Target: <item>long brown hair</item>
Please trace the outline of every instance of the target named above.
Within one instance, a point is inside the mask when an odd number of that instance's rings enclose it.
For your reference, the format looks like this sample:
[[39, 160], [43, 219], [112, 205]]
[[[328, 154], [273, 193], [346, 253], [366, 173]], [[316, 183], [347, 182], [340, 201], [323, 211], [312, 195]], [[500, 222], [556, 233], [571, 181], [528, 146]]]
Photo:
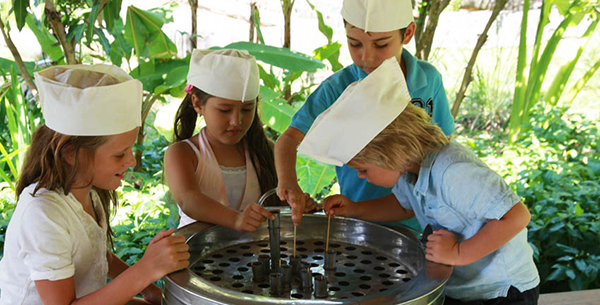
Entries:
[[[16, 193], [17, 199], [26, 187], [33, 183], [38, 183], [32, 194], [34, 197], [40, 188], [44, 188], [51, 191], [61, 192], [67, 195], [72, 189], [81, 159], [92, 162], [97, 148], [108, 141], [108, 136], [72, 136], [59, 133], [49, 128], [45, 125], [41, 125], [33, 134], [31, 144], [27, 152], [17, 184]], [[110, 213], [116, 211], [117, 201], [116, 191], [100, 189], [93, 186], [100, 198], [108, 228], [107, 235], [108, 240], [112, 247], [112, 239], [113, 233], [109, 225]], [[73, 166], [68, 163], [65, 158], [68, 151], [74, 151], [74, 159]]]
[[[261, 192], [263, 193], [277, 186], [277, 179], [275, 170], [274, 155], [272, 147], [270, 146], [263, 128], [263, 124], [260, 119], [258, 113], [258, 103], [259, 99], [257, 97], [256, 101], [257, 105], [252, 124], [243, 139], [246, 141], [251, 161], [253, 166], [256, 170]], [[174, 143], [192, 137], [197, 122], [198, 114], [195, 110], [192, 101], [192, 95], [196, 96], [202, 106], [204, 106], [209, 98], [213, 96], [193, 86], [192, 93], [187, 94], [177, 111], [174, 123]]]

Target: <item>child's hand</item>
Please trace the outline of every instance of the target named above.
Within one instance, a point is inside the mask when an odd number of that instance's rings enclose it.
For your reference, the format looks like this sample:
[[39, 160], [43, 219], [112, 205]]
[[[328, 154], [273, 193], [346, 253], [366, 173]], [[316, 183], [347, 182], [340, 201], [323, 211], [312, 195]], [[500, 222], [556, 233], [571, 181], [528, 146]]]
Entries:
[[443, 229], [441, 230], [437, 230], [428, 236], [428, 241], [426, 247], [426, 258], [431, 261], [451, 265], [457, 265], [460, 257], [460, 244], [452, 232]]
[[341, 195], [334, 195], [326, 198], [323, 202], [323, 208], [326, 214], [330, 216], [337, 215], [347, 217], [357, 217], [357, 204], [349, 199], [345, 196]]
[[143, 265], [147, 265], [149, 269], [153, 271], [152, 282], [153, 282], [170, 273], [185, 268], [190, 264], [188, 260], [190, 256], [188, 251], [189, 247], [185, 242], [185, 237], [180, 235], [175, 236], [171, 236], [175, 229], [170, 229], [168, 230], [159, 232], [150, 242], [140, 262]]
[[246, 232], [253, 232], [268, 218], [272, 220], [276, 217], [273, 214], [264, 208], [255, 203], [251, 203], [246, 207], [242, 213], [238, 213], [236, 217], [234, 229], [239, 232], [245, 233]]
[[323, 209], [322, 205], [319, 205], [308, 193], [304, 193], [305, 199], [305, 204], [304, 213], [314, 212], [315, 211], [319, 211]]
[[285, 201], [289, 204], [292, 210], [292, 220], [295, 226], [299, 225], [305, 208], [306, 203], [304, 194], [297, 183], [298, 182], [287, 183], [280, 180], [277, 189], [277, 195], [281, 201]]

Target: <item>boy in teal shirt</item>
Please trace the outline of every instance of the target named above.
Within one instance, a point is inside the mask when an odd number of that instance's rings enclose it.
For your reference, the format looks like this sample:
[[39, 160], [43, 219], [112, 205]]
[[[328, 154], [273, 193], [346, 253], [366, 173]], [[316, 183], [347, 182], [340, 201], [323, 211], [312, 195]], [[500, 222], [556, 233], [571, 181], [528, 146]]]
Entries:
[[[417, 59], [409, 52], [403, 49], [403, 45], [409, 43], [413, 36], [416, 27], [413, 21], [411, 0], [344, 0], [342, 11], [351, 56], [354, 63], [336, 73], [327, 79], [310, 95], [301, 109], [295, 114], [289, 127], [279, 138], [275, 147], [275, 159], [279, 184], [276, 191], [280, 199], [289, 201], [293, 211], [292, 218], [295, 224], [299, 224], [304, 205], [304, 195], [298, 184], [295, 168], [296, 150], [318, 115], [330, 107], [341, 94], [351, 83], [363, 79], [389, 57], [396, 57], [404, 73], [411, 98], [411, 103], [425, 109], [435, 123], [442, 128], [445, 134], [450, 135], [454, 129], [454, 121], [451, 115], [440, 73], [429, 63]], [[363, 179], [359, 179], [355, 170], [345, 165], [336, 167], [337, 178], [342, 194], [355, 201], [379, 198], [390, 194], [392, 189], [374, 185]], [[420, 228], [414, 219], [403, 223], [415, 228]]]

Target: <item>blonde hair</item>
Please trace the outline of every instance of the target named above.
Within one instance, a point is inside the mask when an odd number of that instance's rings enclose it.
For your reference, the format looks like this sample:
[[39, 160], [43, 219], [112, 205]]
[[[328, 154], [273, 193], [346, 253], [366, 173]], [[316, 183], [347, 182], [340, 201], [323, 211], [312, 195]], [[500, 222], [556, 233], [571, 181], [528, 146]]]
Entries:
[[438, 151], [448, 144], [449, 139], [438, 126], [430, 122], [432, 120], [423, 109], [409, 103], [405, 110], [384, 129], [349, 162], [357, 162], [374, 165], [385, 169], [401, 171], [405, 170], [412, 164], [420, 164], [424, 159], [427, 152]]

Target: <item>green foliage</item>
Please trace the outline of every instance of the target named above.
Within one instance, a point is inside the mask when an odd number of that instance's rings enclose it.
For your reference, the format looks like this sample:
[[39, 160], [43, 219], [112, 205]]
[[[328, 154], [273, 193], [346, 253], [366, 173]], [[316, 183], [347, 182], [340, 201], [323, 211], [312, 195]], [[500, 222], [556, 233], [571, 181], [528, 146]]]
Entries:
[[[524, 11], [522, 21], [514, 98], [509, 125], [509, 139], [514, 142], [521, 132], [528, 130], [525, 124], [529, 121], [531, 109], [540, 100], [542, 86], [548, 69], [558, 45], [562, 39], [566, 29], [571, 26], [578, 25], [585, 16], [589, 17], [592, 21], [583, 37], [590, 37], [598, 23], [596, 19], [600, 18], [600, 13], [597, 9], [598, 3], [592, 0], [556, 1], [543, 1], [533, 50], [529, 67], [529, 75], [526, 77], [527, 43], [526, 35], [529, 6], [529, 0], [525, 0], [524, 5]], [[570, 75], [584, 48], [580, 49], [570, 62], [567, 62], [556, 76], [546, 98], [548, 102], [555, 104], [562, 93]], [[543, 46], [543, 36], [545, 27], [549, 24], [549, 16], [554, 5], [563, 17], [561, 22], [546, 43]]]
[[125, 37], [128, 43], [133, 46], [137, 55], [142, 58], [171, 58], [177, 55], [177, 49], [175, 45], [166, 35], [161, 29], [163, 25], [166, 21], [163, 15], [154, 12], [142, 10], [132, 5], [127, 8], [127, 15], [125, 29]]
[[529, 241], [534, 250], [534, 258], [542, 279], [541, 292], [549, 292], [600, 288], [600, 278], [598, 274], [600, 267], [600, 208], [598, 204], [600, 200], [600, 158], [598, 130], [600, 126], [598, 122], [584, 120], [578, 115], [561, 115], [566, 110], [561, 108], [547, 109], [535, 106], [528, 127], [532, 130], [532, 134], [519, 138], [513, 145], [499, 141], [497, 136], [481, 136], [464, 142], [475, 149], [489, 165], [504, 177], [521, 197], [529, 209], [532, 217], [528, 227]]
[[[320, 61], [312, 57], [299, 52], [292, 51], [288, 49], [249, 42], [234, 42], [222, 48], [245, 50], [246, 50], [258, 60], [263, 62], [286, 70], [290, 72], [303, 72], [307, 71], [312, 72], [324, 67], [324, 64]], [[216, 49], [222, 49], [220, 48], [213, 48]]]
[[3, 75], [5, 85], [0, 93], [0, 124], [1, 128], [0, 137], [0, 179], [6, 183], [14, 192], [15, 188], [15, 182], [18, 176], [23, 161], [25, 157], [25, 152], [31, 140], [31, 136], [39, 121], [40, 114], [39, 109], [33, 107], [28, 103], [23, 96], [15, 67], [14, 65], [10, 67], [10, 79], [5, 75]]

